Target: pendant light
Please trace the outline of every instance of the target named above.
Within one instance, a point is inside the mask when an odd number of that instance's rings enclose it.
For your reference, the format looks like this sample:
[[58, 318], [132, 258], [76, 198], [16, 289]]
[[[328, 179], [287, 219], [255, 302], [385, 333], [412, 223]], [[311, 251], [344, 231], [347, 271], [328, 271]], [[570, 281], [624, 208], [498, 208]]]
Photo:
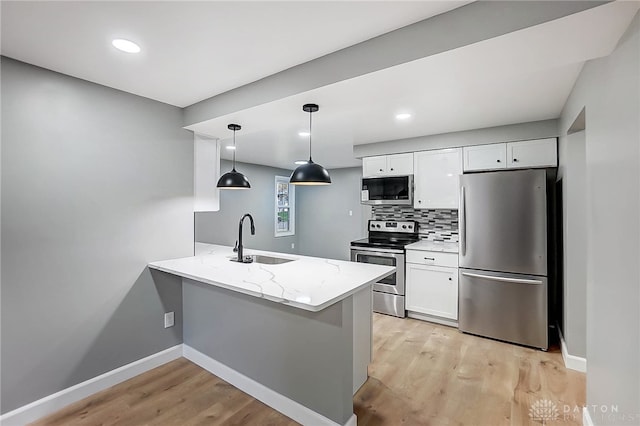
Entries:
[[309, 113], [309, 159], [307, 163], [302, 165], [295, 169], [290, 178], [290, 183], [296, 185], [327, 185], [331, 183], [331, 179], [328, 171], [320, 165], [313, 162], [311, 155], [311, 133], [312, 121], [311, 117], [313, 112], [317, 112], [319, 108], [317, 104], [305, 104], [302, 110]]
[[228, 129], [233, 131], [233, 169], [220, 177], [217, 183], [217, 188], [224, 189], [247, 189], [251, 188], [249, 181], [242, 173], [236, 171], [235, 166], [236, 158], [236, 144], [235, 135], [236, 131], [241, 129], [241, 126], [237, 124], [229, 124]]

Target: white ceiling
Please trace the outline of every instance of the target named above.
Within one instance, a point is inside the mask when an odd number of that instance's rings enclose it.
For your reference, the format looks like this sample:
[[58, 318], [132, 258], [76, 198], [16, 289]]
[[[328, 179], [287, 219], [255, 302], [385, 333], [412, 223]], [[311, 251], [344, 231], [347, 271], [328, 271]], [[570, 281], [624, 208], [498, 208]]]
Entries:
[[[310, 102], [319, 103], [320, 111], [314, 114], [313, 129], [314, 139], [313, 160], [329, 168], [354, 166], [360, 163], [353, 156], [353, 145], [555, 118], [559, 116], [585, 60], [609, 55], [640, 6], [640, 2], [614, 2], [557, 20], [331, 85], [193, 125], [189, 129], [220, 138], [225, 145], [230, 142], [227, 124], [234, 121], [244, 126], [237, 136], [239, 161], [292, 169], [294, 160], [308, 158], [308, 139], [297, 135], [308, 128], [308, 114], [302, 111], [302, 104]], [[400, 122], [394, 119], [397, 112], [410, 112], [414, 114], [411, 120]], [[223, 158], [230, 158], [230, 152], [223, 148]]]
[[[386, 32], [458, 7], [469, 1], [344, 2], [160, 2], [60, 2], [2, 1], [2, 55], [181, 107]], [[307, 139], [297, 135], [308, 127], [308, 115], [300, 109], [305, 102], [319, 103], [320, 111], [314, 114], [314, 160], [328, 168], [346, 167], [360, 164], [353, 156], [353, 145], [554, 118], [558, 117], [584, 62], [610, 53], [638, 10], [640, 3], [618, 1], [533, 27], [261, 105], [190, 126], [194, 130], [230, 141], [227, 124], [235, 121], [244, 127], [237, 135], [239, 161], [292, 169], [294, 161], [308, 157]], [[113, 49], [109, 43], [114, 36], [138, 41], [144, 51], [138, 55], [127, 55]], [[394, 114], [408, 111], [415, 115], [406, 122], [396, 122]], [[223, 148], [223, 157], [230, 158], [230, 152]]]
[[[2, 54], [35, 65], [177, 106], [183, 107], [321, 56], [458, 7], [470, 1], [256, 1], [106, 1], [2, 1]], [[133, 55], [118, 52], [110, 45], [113, 38], [126, 38], [141, 45], [142, 53]]]

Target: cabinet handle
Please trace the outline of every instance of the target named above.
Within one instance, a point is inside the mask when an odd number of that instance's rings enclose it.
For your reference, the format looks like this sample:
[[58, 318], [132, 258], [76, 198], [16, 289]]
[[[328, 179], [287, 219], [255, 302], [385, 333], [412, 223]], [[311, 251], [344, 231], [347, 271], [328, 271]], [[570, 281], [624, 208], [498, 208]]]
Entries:
[[422, 203], [422, 200], [418, 200], [418, 203]]
[[502, 161], [499, 159], [498, 158], [497, 163], [500, 163]]
[[392, 171], [394, 171], [394, 168], [389, 169]]
[[518, 159], [516, 158], [513, 159], [514, 162], [518, 162]]
[[379, 169], [380, 172], [383, 172], [383, 169]]
[[447, 279], [450, 281], [452, 281], [452, 278], [450, 277]]
[[424, 257], [425, 260], [428, 260], [435, 261], [435, 258], [428, 257]]

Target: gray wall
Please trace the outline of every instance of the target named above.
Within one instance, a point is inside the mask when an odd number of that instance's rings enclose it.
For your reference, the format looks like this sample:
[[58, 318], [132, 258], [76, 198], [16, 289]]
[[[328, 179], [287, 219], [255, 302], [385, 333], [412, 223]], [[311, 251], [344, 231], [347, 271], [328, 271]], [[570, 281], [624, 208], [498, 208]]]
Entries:
[[[266, 250], [288, 253], [297, 253], [298, 239], [298, 231], [300, 227], [299, 216], [296, 217], [296, 235], [292, 236], [274, 237], [275, 227], [274, 221], [275, 209], [275, 176], [290, 176], [291, 171], [258, 165], [237, 162], [236, 169], [247, 177], [251, 185], [249, 190], [220, 190], [220, 210], [216, 212], [200, 212], [195, 214], [195, 237], [198, 242], [212, 243], [233, 246], [238, 238], [238, 222], [245, 213], [250, 213], [255, 220], [256, 235], [250, 235], [249, 219], [245, 220], [243, 235], [243, 245], [247, 248]], [[232, 169], [232, 162], [225, 160], [221, 160], [221, 174]], [[294, 248], [290, 247], [293, 242]]]
[[[588, 62], [583, 69], [562, 113], [561, 130], [567, 131], [584, 106], [586, 113], [586, 161], [587, 279], [587, 394], [587, 405], [617, 405], [618, 415], [602, 416], [600, 410], [590, 411], [596, 425], [615, 424], [637, 423], [640, 405], [640, 271], [640, 18], [637, 14], [614, 52], [608, 57]], [[623, 414], [634, 417], [621, 418]]]
[[[3, 413], [182, 342], [180, 280], [160, 276], [155, 283], [145, 264], [151, 261], [193, 254], [193, 145], [191, 133], [181, 129], [181, 109], [4, 58], [1, 65], [2, 116], [1, 319], [1, 404]], [[163, 329], [163, 312], [176, 311], [176, 327]]]
[[184, 327], [184, 343], [235, 370], [325, 416], [340, 424], [346, 423], [353, 411], [353, 298], [349, 297], [319, 312], [310, 312], [185, 279], [183, 287], [183, 297], [185, 310]]
[[299, 221], [299, 254], [345, 260], [349, 260], [349, 243], [353, 240], [366, 237], [366, 226], [370, 213], [370, 209], [360, 205], [360, 180], [362, 176], [362, 168], [330, 169], [332, 184], [328, 186], [319, 186], [299, 187], [297, 194], [297, 205]]
[[[251, 164], [238, 163], [236, 168], [247, 176], [252, 186], [249, 190], [236, 191], [222, 190], [220, 194], [220, 212], [196, 213], [196, 241], [233, 246], [238, 236], [238, 221], [244, 213], [251, 213], [255, 220], [256, 236], [250, 236], [248, 220], [243, 231], [243, 242], [245, 247], [273, 251], [346, 260], [349, 259], [349, 241], [365, 237], [367, 220], [371, 210], [360, 204], [360, 179], [362, 175], [360, 167], [330, 170], [332, 184], [328, 186], [296, 186], [296, 232], [294, 236], [274, 237], [274, 216], [275, 176], [289, 176], [291, 171]], [[223, 172], [231, 168], [231, 163], [223, 159], [221, 166]], [[293, 242], [295, 247], [291, 248]]]
[[587, 240], [586, 163], [586, 149], [585, 132], [581, 131], [570, 135], [559, 138], [559, 156], [558, 179], [562, 179], [562, 191], [563, 195], [562, 206], [563, 214], [562, 221], [563, 243], [563, 315], [561, 327], [566, 344], [568, 353], [575, 356], [586, 357], [586, 300], [587, 278]]

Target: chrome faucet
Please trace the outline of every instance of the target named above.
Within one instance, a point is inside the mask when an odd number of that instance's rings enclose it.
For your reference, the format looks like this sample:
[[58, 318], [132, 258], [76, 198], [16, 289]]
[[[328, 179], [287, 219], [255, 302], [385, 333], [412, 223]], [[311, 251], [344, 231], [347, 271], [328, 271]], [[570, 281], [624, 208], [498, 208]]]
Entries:
[[[254, 220], [251, 214], [246, 213], [240, 220], [239, 225], [238, 251], [237, 249], [238, 256], [237, 257], [237, 262], [245, 263], [243, 256], [243, 238], [242, 240], [243, 232], [243, 225], [244, 219], [248, 217], [250, 220], [251, 231], [251, 235], [255, 235], [255, 231]], [[252, 261], [247, 261], [246, 263], [250, 263]]]

